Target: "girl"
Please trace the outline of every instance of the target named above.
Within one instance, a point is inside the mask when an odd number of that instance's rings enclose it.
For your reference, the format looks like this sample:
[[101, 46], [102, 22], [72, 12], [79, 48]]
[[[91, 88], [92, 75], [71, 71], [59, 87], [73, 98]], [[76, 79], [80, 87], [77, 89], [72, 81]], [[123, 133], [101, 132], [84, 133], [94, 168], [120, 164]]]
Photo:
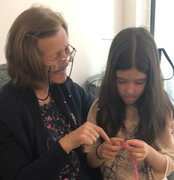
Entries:
[[84, 151], [88, 152], [88, 163], [93, 167], [100, 167], [104, 180], [139, 180], [160, 180], [168, 176], [170, 172], [174, 171], [174, 143], [171, 126], [173, 117], [173, 107], [169, 98], [163, 88], [163, 82], [160, 69], [160, 61], [158, 55], [157, 48], [153, 38], [147, 30], [139, 27], [140, 28], [128, 28], [120, 32], [113, 40], [110, 50], [105, 74], [102, 81], [99, 97], [93, 104], [88, 115], [88, 121], [90, 121], [104, 129], [110, 138], [110, 143], [106, 142], [101, 138], [96, 143], [91, 146], [86, 146]]

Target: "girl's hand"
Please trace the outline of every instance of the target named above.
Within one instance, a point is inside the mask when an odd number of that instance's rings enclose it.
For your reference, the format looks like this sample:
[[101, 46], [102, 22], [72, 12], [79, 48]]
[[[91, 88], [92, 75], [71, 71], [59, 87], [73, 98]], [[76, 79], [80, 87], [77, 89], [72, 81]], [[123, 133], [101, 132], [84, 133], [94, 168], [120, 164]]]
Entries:
[[110, 138], [110, 143], [106, 142], [102, 143], [97, 149], [97, 154], [100, 158], [111, 159], [115, 156], [117, 155], [118, 151], [122, 148], [121, 143], [122, 142], [125, 140], [123, 138], [113, 137], [114, 138]]
[[143, 161], [148, 155], [149, 149], [149, 145], [145, 142], [141, 140], [133, 139], [129, 140], [127, 140], [124, 145], [124, 146], [128, 151], [130, 154], [130, 156], [133, 160], [138, 161]]

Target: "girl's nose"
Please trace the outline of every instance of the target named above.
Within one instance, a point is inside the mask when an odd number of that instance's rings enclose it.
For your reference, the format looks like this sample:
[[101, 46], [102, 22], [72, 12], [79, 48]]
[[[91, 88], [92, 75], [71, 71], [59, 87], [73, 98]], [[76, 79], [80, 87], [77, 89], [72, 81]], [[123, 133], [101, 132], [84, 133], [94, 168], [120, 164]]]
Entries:
[[127, 94], [131, 94], [129, 95], [134, 94], [135, 90], [135, 88], [133, 84], [134, 83], [129, 83], [126, 88], [126, 90]]

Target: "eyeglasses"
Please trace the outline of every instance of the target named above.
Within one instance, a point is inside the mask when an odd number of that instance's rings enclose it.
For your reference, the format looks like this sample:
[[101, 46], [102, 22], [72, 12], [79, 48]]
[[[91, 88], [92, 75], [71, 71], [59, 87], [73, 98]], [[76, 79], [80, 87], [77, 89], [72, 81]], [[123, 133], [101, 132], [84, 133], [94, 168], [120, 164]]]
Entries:
[[65, 59], [69, 62], [73, 62], [75, 54], [76, 54], [76, 50], [73, 46], [69, 44], [70, 53], [69, 54], [67, 58]]
[[52, 69], [54, 69], [54, 71], [60, 71], [62, 69], [63, 69], [62, 63], [63, 64], [66, 60], [68, 63], [69, 68], [68, 66], [67, 68], [67, 73], [69, 70], [69, 75], [68, 75], [70, 78], [72, 71], [74, 59], [76, 53], [76, 49], [71, 45], [69, 44], [66, 51], [67, 57], [60, 60], [54, 65], [45, 65], [50, 67], [50, 71]]
[[72, 71], [73, 65], [74, 57], [76, 53], [76, 49], [72, 46], [69, 44], [68, 48], [69, 52], [67, 52], [68, 57], [67, 55], [67, 57], [62, 59], [58, 61], [56, 65], [50, 65], [44, 64], [49, 67], [48, 74], [48, 82], [49, 86], [48, 93], [46, 97], [42, 99], [40, 98], [38, 98], [39, 100], [44, 101], [49, 97], [50, 93], [50, 72], [52, 67], [53, 67], [55, 71], [61, 70], [62, 68], [62, 64], [65, 60], [66, 61], [68, 62], [68, 66], [71, 62], [69, 77], [70, 77]]
[[[62, 59], [63, 60], [59, 60], [56, 65], [50, 65], [46, 64], [44, 65], [49, 66], [49, 73], [52, 67], [56, 70], [58, 71], [60, 68], [60, 71], [62, 67], [62, 63], [66, 60], [69, 64], [71, 63], [69, 74], [69, 78], [71, 76], [73, 65], [74, 57], [76, 53], [76, 49], [71, 45], [69, 43], [68, 47], [69, 53], [67, 57]], [[27, 37], [32, 38], [38, 40], [39, 38], [35, 36], [28, 33], [27, 36]]]
[[[71, 45], [69, 44], [70, 53], [69, 54], [66, 59], [70, 66], [68, 67], [70, 67], [69, 76], [70, 78], [72, 71], [74, 59], [76, 53], [76, 49]], [[70, 64], [71, 62], [71, 66]]]

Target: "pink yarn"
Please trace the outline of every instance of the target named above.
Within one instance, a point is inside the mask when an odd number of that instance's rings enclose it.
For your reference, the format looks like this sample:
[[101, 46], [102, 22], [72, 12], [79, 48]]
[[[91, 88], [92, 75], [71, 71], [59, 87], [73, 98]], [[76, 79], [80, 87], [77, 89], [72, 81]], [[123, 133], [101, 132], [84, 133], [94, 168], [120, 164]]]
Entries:
[[[137, 166], [137, 162], [134, 161], [131, 157], [130, 155], [130, 158], [135, 170], [135, 180], [138, 180], [138, 173]], [[127, 142], [122, 142], [122, 147], [124, 147], [128, 146]], [[141, 141], [141, 143], [142, 143], [142, 142]]]
[[131, 160], [135, 170], [135, 180], [138, 180], [138, 173], [137, 166], [137, 162], [136, 162], [130, 157]]

